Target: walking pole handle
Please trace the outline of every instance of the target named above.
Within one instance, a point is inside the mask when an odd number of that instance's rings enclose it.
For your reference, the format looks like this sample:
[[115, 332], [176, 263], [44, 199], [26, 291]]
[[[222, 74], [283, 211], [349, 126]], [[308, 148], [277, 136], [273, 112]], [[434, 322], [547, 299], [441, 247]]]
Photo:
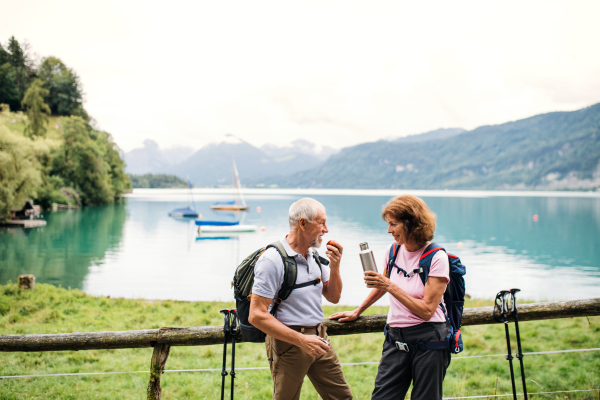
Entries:
[[234, 400], [234, 380], [236, 375], [235, 368], [235, 343], [237, 334], [239, 329], [237, 319], [237, 311], [238, 310], [234, 309], [230, 311], [231, 320], [230, 329], [230, 333], [232, 340], [232, 356], [230, 376], [231, 376], [231, 400]]

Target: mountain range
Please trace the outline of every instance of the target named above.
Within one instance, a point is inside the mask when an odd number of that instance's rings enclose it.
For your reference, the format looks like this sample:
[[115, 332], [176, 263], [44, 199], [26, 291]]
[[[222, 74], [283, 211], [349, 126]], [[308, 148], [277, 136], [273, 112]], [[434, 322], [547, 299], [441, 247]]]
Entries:
[[158, 173], [173, 174], [183, 178], [189, 176], [193, 185], [203, 187], [228, 186], [231, 181], [231, 159], [235, 158], [242, 184], [249, 187], [380, 188], [427, 189], [488, 189], [589, 190], [600, 189], [600, 103], [583, 109], [569, 112], [552, 112], [502, 124], [482, 126], [469, 131], [460, 128], [440, 129], [420, 134], [365, 143], [336, 150], [316, 145], [305, 140], [298, 140], [287, 146], [264, 145], [259, 148], [230, 134], [194, 152], [189, 148], [162, 150], [151, 140], [144, 141], [144, 149], [137, 149], [125, 154], [129, 173]]
[[243, 184], [246, 180], [263, 179], [269, 177], [290, 175], [299, 171], [306, 170], [322, 162], [337, 151], [330, 147], [318, 145], [302, 139], [296, 140], [285, 146], [279, 146], [267, 144], [259, 148], [231, 134], [227, 134], [222, 137], [196, 151], [188, 147], [178, 147], [164, 150], [160, 149], [157, 143], [148, 139], [144, 141], [144, 147], [133, 150], [125, 154], [128, 173], [137, 175], [148, 174], [172, 174], [182, 178], [188, 177], [194, 186], [206, 187], [227, 186], [231, 184], [232, 174], [232, 157], [235, 161]]
[[572, 189], [591, 190], [600, 188], [600, 103], [577, 111], [547, 113], [520, 120], [497, 125], [483, 126], [470, 131], [455, 130], [447, 134], [431, 133], [394, 140], [382, 140], [344, 148], [319, 166], [287, 177], [266, 179], [259, 182], [249, 182], [258, 186], [344, 188], [464, 189], [512, 189], [565, 190]]

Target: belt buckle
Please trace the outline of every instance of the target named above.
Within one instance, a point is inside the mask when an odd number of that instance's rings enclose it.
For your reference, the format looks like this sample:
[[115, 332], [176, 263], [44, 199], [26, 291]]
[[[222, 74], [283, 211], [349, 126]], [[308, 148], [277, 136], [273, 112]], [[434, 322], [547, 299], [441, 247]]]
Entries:
[[395, 345], [399, 351], [409, 352], [409, 349], [407, 344], [402, 342], [397, 341], [396, 340]]

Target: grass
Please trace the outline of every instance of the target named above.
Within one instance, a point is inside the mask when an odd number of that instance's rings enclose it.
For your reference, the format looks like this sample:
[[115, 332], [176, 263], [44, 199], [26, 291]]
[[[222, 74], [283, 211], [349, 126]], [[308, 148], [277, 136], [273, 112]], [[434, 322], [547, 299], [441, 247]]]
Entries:
[[[80, 291], [38, 284], [33, 292], [21, 290], [14, 284], [0, 285], [0, 334], [23, 334], [146, 329], [167, 326], [222, 325], [221, 308], [232, 307], [232, 303], [129, 300], [90, 296]], [[145, 399], [149, 373], [125, 374], [5, 379], [0, 379], [0, 399]], [[152, 349], [134, 349], [20, 353], [0, 353], [0, 375], [18, 375], [95, 372], [148, 371]], [[525, 356], [528, 392], [598, 389], [600, 385], [600, 352], [573, 353]], [[600, 347], [600, 317], [524, 322], [520, 325], [524, 352]], [[503, 357], [462, 359], [454, 357], [444, 384], [444, 392], [447, 397], [502, 394], [511, 393], [508, 363]], [[163, 399], [215, 399], [220, 397], [221, 376], [219, 372], [167, 372], [162, 376]], [[331, 337], [342, 363], [379, 360], [383, 336], [379, 333]], [[505, 354], [506, 348], [503, 325], [463, 327], [465, 350], [460, 356]], [[173, 347], [165, 369], [221, 368], [222, 345], [198, 347]], [[236, 399], [270, 399], [272, 387], [269, 370], [239, 370], [236, 379]], [[356, 399], [369, 399], [378, 366], [344, 366], [344, 372]], [[236, 368], [268, 366], [263, 344], [240, 344], [236, 349]], [[531, 396], [536, 399], [598, 399], [598, 391]], [[319, 398], [307, 379], [301, 399], [315, 399]], [[469, 301], [467, 307], [491, 305], [491, 301]], [[374, 314], [386, 313], [386, 307], [373, 307], [369, 311]], [[349, 307], [325, 307], [326, 315]], [[515, 365], [516, 378], [521, 379], [517, 361]], [[513, 336], [513, 347], [517, 344]]]

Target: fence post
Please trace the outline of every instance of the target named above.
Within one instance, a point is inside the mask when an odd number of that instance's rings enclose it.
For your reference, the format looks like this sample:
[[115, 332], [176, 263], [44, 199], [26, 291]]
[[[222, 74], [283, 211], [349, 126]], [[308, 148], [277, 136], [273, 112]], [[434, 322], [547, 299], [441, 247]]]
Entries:
[[28, 289], [33, 290], [35, 286], [35, 276], [31, 274], [24, 274], [26, 275], [21, 275], [18, 277], [19, 287], [22, 289]]
[[151, 361], [149, 384], [147, 390], [147, 400], [161, 400], [161, 390], [160, 381], [170, 350], [170, 345], [155, 343]]

